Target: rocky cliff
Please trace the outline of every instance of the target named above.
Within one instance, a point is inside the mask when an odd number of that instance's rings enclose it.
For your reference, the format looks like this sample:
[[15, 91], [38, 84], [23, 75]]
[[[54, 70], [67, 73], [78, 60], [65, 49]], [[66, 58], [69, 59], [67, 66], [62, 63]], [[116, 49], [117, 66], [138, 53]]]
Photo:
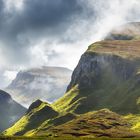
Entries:
[[128, 113], [139, 113], [139, 106], [140, 88], [139, 84], [140, 78], [139, 72], [140, 68], [140, 46], [139, 48], [140, 40], [124, 40], [126, 41], [117, 40], [108, 41], [103, 41], [97, 42], [89, 46], [88, 50], [83, 54], [76, 68], [73, 73], [71, 82], [68, 87], [66, 95], [55, 103], [54, 105], [59, 107], [59, 109], [79, 113], [85, 113], [85, 112], [104, 108], [108, 108], [113, 111], [123, 114]]

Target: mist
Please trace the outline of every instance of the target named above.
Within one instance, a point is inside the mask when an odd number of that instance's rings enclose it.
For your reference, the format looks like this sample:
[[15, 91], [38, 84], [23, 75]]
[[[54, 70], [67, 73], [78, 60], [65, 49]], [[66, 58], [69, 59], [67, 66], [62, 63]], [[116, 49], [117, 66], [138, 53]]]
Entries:
[[128, 22], [135, 22], [140, 21], [140, 0], [105, 0], [107, 1], [101, 0], [59, 0], [57, 2], [54, 0], [44, 0], [40, 2], [39, 0], [0, 0], [0, 20], [1, 18], [0, 27], [0, 65], [1, 63], [0, 69], [1, 73], [0, 80], [3, 81], [0, 87], [2, 88], [9, 84], [14, 77], [16, 72], [20, 70], [27, 69], [32, 67], [47, 66], [55, 66], [66, 67], [71, 69], [75, 68], [81, 56], [90, 44], [97, 41], [101, 40], [114, 28], [120, 25], [124, 24]]

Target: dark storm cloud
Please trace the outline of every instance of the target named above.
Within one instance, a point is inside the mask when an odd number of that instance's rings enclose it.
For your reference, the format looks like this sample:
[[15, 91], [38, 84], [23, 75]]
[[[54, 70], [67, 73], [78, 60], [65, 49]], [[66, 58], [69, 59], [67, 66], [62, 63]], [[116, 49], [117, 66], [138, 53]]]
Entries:
[[[25, 0], [23, 10], [20, 12], [15, 12], [11, 10], [12, 13], [10, 13], [6, 20], [7, 25], [8, 32], [13, 35], [18, 35], [16, 34], [22, 33], [28, 30], [28, 29], [31, 30], [35, 31], [47, 29], [53, 29], [57, 30], [58, 27], [63, 24], [64, 27], [69, 25], [70, 23], [72, 18], [76, 15], [80, 14], [82, 11], [82, 4], [81, 6], [78, 2], [78, 0], [40, 0]], [[11, 22], [7, 22], [7, 21], [9, 21]]]
[[69, 20], [69, 18], [75, 14], [79, 14], [81, 12], [82, 8], [77, 2], [77, 0], [42, 0], [43, 1], [35, 0], [27, 0], [25, 3], [25, 8], [23, 14], [23, 20], [27, 21], [24, 23], [31, 28], [35, 28], [50, 27], [56, 26], [64, 21]]
[[14, 6], [9, 10], [11, 11], [6, 11], [6, 5], [3, 4], [7, 1], [5, 0], [0, 0], [0, 40], [2, 43], [4, 47], [3, 46], [3, 51], [7, 53], [7, 59], [9, 56], [10, 60], [10, 61], [22, 63], [28, 61], [30, 55], [28, 51], [28, 49], [31, 45], [31, 41], [34, 42], [38, 40], [43, 37], [50, 38], [59, 39], [61, 42], [62, 37], [68, 29], [73, 23], [76, 20], [81, 17], [83, 18], [84, 6], [79, 0], [28, 0], [24, 0], [24, 2], [22, 10], [16, 10]]
[[[0, 0], [0, 54], [2, 49], [2, 54], [6, 54], [4, 59], [7, 59], [8, 63], [19, 64], [27, 65], [31, 60], [32, 55], [31, 52], [32, 47], [37, 45], [36, 53], [38, 56], [37, 50], [40, 46], [41, 41], [44, 40], [47, 42], [44, 46], [45, 50], [41, 50], [40, 55], [44, 54], [43, 57], [47, 55], [48, 59], [53, 58], [58, 58], [56, 56], [62, 55], [60, 51], [56, 50], [56, 46], [52, 47], [54, 42], [58, 46], [63, 46], [58, 50], [64, 51], [67, 46], [72, 46], [68, 48], [70, 50], [74, 45], [73, 49], [77, 44], [75, 43], [87, 40], [85, 45], [89, 45], [93, 41], [93, 37], [96, 40], [103, 38], [106, 34], [113, 26], [118, 24], [124, 22], [127, 15], [131, 16], [129, 9], [137, 9], [136, 13], [139, 13], [139, 0], [134, 0], [138, 2], [137, 3], [138, 7], [136, 7], [131, 0], [114, 0], [116, 1], [108, 0], [105, 1], [101, 0], [23, 0], [23, 5], [20, 10], [15, 8], [16, 3], [10, 6], [10, 9], [6, 10], [6, 2], [11, 1], [12, 3], [22, 1], [20, 0]], [[134, 14], [131, 12], [134, 18]]]

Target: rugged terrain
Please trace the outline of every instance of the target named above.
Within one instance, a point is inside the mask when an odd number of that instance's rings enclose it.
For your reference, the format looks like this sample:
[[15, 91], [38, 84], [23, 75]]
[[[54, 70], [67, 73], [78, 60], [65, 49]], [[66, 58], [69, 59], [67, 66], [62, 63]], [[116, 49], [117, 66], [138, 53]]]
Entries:
[[[5, 135], [44, 136], [50, 136], [57, 137], [61, 136], [88, 137], [120, 137], [127, 138], [140, 137], [140, 122], [139, 124], [140, 117], [139, 112], [140, 114], [140, 44], [139, 33], [135, 33], [140, 30], [140, 23], [130, 23], [125, 26], [123, 31], [121, 26], [121, 32], [117, 33], [117, 38], [112, 35], [113, 31], [108, 36], [105, 40], [93, 43], [89, 46], [87, 50], [82, 56], [79, 62], [72, 75], [71, 81], [67, 88], [65, 95], [52, 104], [50, 105], [41, 101], [35, 101], [40, 102], [39, 107], [33, 104], [22, 118], [10, 128], [6, 130], [3, 134]], [[49, 106], [49, 112], [47, 108], [46, 111], [44, 116], [39, 114], [44, 114], [44, 106], [48, 108]], [[38, 118], [37, 121], [37, 126], [34, 122], [34, 118]], [[134, 38], [125, 38], [129, 34]], [[57, 114], [50, 117], [47, 116], [53, 114]], [[123, 38], [119, 36], [118, 35], [119, 34], [123, 35]], [[132, 27], [135, 27], [136, 31]], [[50, 111], [54, 113], [49, 113]]]
[[10, 94], [11, 92], [12, 97], [23, 105], [25, 106], [29, 106], [32, 102], [38, 99], [41, 99], [45, 101], [53, 102], [64, 94], [66, 90], [66, 88], [70, 80], [71, 74], [72, 73], [70, 69], [59, 67], [44, 67], [46, 66], [39, 68], [33, 68], [28, 70], [20, 71], [12, 82], [6, 89]]
[[108, 108], [111, 110], [121, 114], [134, 113], [139, 113], [139, 105], [140, 89], [139, 82], [140, 78], [139, 74], [140, 64], [140, 58], [138, 54], [140, 54], [139, 45], [140, 41], [128, 41], [114, 40], [112, 41], [105, 41], [97, 42], [89, 46], [88, 50], [83, 55], [78, 65], [74, 71], [72, 77], [71, 83], [68, 87], [67, 92], [63, 97], [54, 103], [54, 106], [59, 110], [63, 110], [77, 113], [79, 114], [87, 112], [104, 108]]
[[25, 113], [26, 109], [22, 106], [13, 100], [9, 94], [1, 90], [0, 91], [0, 132], [1, 132], [12, 125]]
[[70, 113], [62, 113], [58, 112], [52, 108], [49, 104], [42, 102], [38, 100], [32, 104], [29, 108], [25, 115], [14, 125], [10, 128], [6, 130], [3, 134], [9, 136], [14, 136], [12, 135], [19, 136], [23, 135], [26, 136], [36, 136], [57, 137], [104, 137], [102, 136], [109, 137], [117, 137], [115, 138], [122, 137], [127, 138], [131, 137], [136, 137], [140, 136], [140, 134], [135, 132], [131, 130], [131, 123], [127, 122], [127, 120], [121, 116], [107, 109], [103, 109], [98, 111], [90, 112], [81, 115]]

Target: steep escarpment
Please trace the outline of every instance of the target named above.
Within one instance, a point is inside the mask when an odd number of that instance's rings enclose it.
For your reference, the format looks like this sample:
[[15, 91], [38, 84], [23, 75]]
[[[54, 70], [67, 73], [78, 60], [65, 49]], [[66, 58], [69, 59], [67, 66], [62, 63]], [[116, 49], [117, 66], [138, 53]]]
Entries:
[[0, 132], [1, 132], [6, 129], [12, 125], [25, 113], [26, 109], [27, 108], [25, 108], [12, 99], [10, 95], [4, 91], [0, 90]]
[[132, 113], [139, 113], [139, 109], [140, 109], [138, 101], [140, 96], [140, 88], [139, 84], [140, 78], [139, 72], [140, 68], [140, 56], [139, 58], [140, 50], [140, 46], [139, 48], [140, 41], [120, 41], [114, 40], [112, 41], [105, 41], [97, 42], [91, 45], [88, 49], [82, 56], [77, 67], [76, 68], [73, 73], [71, 82], [68, 87], [66, 95], [54, 104], [57, 108], [62, 110], [74, 112], [79, 114], [94, 110], [96, 110], [104, 108], [108, 108], [113, 111], [123, 114]]

